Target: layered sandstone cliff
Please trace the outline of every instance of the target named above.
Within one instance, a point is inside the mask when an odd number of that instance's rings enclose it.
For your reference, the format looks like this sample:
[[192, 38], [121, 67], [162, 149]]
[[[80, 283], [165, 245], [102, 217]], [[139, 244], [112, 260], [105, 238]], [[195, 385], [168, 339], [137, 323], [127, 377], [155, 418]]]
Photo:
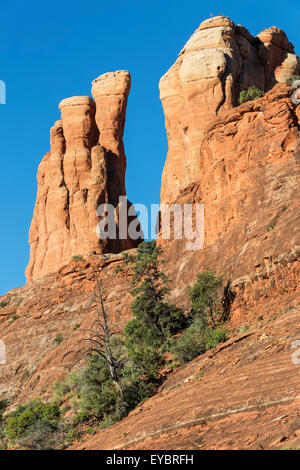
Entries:
[[109, 203], [115, 207], [115, 217], [118, 225], [118, 212], [119, 196], [126, 196], [125, 181], [126, 159], [124, 149], [123, 138], [127, 101], [130, 90], [130, 75], [126, 70], [105, 74], [94, 80], [92, 91], [95, 101], [86, 96], [68, 98], [60, 102], [61, 120], [56, 122], [50, 132], [51, 149], [42, 160], [38, 172], [38, 188], [36, 204], [30, 231], [29, 240], [31, 247], [29, 264], [26, 271], [27, 281], [32, 281], [57, 270], [75, 255], [86, 255], [91, 252], [117, 252], [136, 246], [139, 240], [131, 240], [128, 236], [123, 239], [99, 240], [96, 230], [100, 218], [96, 211], [100, 204]]
[[182, 190], [202, 177], [203, 171], [200, 149], [207, 126], [222, 114], [238, 104], [239, 92], [253, 85], [264, 91], [270, 90], [276, 82], [283, 82], [290, 76], [299, 72], [300, 60], [294, 53], [294, 47], [288, 40], [284, 32], [278, 28], [273, 27], [265, 30], [255, 38], [242, 26], [236, 25], [227, 17], [219, 16], [202, 22], [180, 53], [176, 62], [162, 78], [160, 82], [160, 94], [164, 110], [168, 140], [168, 154], [162, 177], [161, 197], [162, 203], [172, 203]]

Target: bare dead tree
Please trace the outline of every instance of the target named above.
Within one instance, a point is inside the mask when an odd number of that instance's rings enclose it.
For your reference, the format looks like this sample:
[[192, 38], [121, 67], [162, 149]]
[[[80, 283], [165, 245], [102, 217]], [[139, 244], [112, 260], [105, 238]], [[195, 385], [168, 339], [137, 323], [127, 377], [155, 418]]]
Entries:
[[94, 353], [105, 360], [112, 380], [122, 395], [122, 388], [120, 384], [120, 378], [118, 372], [121, 362], [114, 357], [112, 350], [112, 339], [115, 335], [119, 335], [121, 334], [120, 330], [116, 328], [117, 324], [113, 329], [110, 325], [109, 313], [104, 304], [104, 297], [105, 293], [100, 276], [101, 270], [97, 269], [92, 265], [95, 275], [96, 284], [95, 287], [95, 297], [97, 300], [97, 316], [89, 329], [80, 330], [88, 333], [88, 337], [82, 338], [81, 342], [88, 342], [87, 347], [79, 350], [81, 354], [81, 358], [90, 358]]

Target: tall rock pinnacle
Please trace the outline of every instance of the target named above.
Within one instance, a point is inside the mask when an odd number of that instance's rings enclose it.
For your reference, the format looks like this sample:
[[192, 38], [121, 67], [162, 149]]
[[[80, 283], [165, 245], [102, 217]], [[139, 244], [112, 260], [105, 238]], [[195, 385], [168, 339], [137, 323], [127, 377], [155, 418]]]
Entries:
[[164, 109], [169, 149], [162, 179], [161, 199], [164, 204], [174, 202], [181, 190], [201, 177], [201, 166], [200, 149], [205, 130], [211, 122], [238, 103], [239, 92], [252, 85], [264, 91], [268, 91], [278, 82], [283, 82], [290, 76], [298, 73], [300, 69], [300, 60], [294, 53], [293, 45], [289, 42], [284, 32], [278, 28], [273, 27], [265, 30], [255, 38], [242, 26], [236, 25], [228, 18], [223, 15], [203, 21], [181, 51], [176, 62], [162, 78], [160, 82], [160, 95]]
[[131, 78], [129, 72], [125, 71], [118, 71], [118, 72], [103, 74], [92, 82], [92, 94], [96, 103], [96, 122], [100, 132], [99, 143], [108, 150], [108, 164], [109, 178], [111, 183], [109, 188], [111, 200], [118, 199], [120, 193], [126, 195], [125, 184], [126, 158], [124, 149], [123, 138], [127, 101], [131, 86]]
[[30, 249], [30, 261], [26, 271], [27, 280], [32, 281], [57, 270], [66, 263], [75, 255], [87, 255], [91, 252], [118, 252], [136, 246], [140, 240], [123, 239], [119, 240], [99, 240], [95, 230], [100, 219], [96, 212], [98, 205], [111, 202], [117, 210], [115, 216], [118, 220], [118, 208], [119, 196], [126, 196], [125, 183], [126, 159], [124, 150], [123, 137], [127, 101], [130, 89], [130, 74], [125, 71], [103, 74], [93, 82], [93, 93], [95, 100], [87, 96], [78, 96], [65, 99], [60, 103], [61, 119], [55, 123], [50, 132], [51, 151], [45, 155], [40, 165], [37, 178], [38, 184], [37, 199], [29, 235]]

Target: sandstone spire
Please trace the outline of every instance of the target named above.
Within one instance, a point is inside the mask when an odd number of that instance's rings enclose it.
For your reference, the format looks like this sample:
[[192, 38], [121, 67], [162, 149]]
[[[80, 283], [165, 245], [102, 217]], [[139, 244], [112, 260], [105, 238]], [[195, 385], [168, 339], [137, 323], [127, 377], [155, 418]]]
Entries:
[[125, 184], [126, 158], [125, 156], [123, 140], [127, 102], [131, 86], [131, 78], [128, 71], [119, 71], [111, 73], [107, 73], [99, 77], [92, 82], [92, 94], [96, 103], [96, 122], [100, 132], [99, 143], [107, 149], [108, 153], [108, 167], [110, 183], [109, 191], [111, 200], [118, 199], [120, 193], [126, 195]]
[[118, 204], [120, 195], [126, 196], [125, 183], [126, 159], [124, 150], [123, 137], [127, 100], [130, 89], [130, 74], [125, 71], [103, 74], [93, 82], [93, 92], [96, 102], [88, 96], [77, 96], [65, 99], [59, 105], [62, 119], [55, 123], [50, 132], [51, 149], [42, 160], [38, 172], [38, 189], [35, 209], [29, 235], [30, 249], [30, 261], [26, 271], [27, 280], [32, 281], [58, 269], [69, 261], [73, 255], [87, 255], [91, 252], [117, 252], [136, 246], [141, 240], [124, 239], [120, 240], [98, 240], [96, 229], [99, 219], [95, 209], [102, 203], [112, 203], [116, 209], [116, 219], [118, 219]]

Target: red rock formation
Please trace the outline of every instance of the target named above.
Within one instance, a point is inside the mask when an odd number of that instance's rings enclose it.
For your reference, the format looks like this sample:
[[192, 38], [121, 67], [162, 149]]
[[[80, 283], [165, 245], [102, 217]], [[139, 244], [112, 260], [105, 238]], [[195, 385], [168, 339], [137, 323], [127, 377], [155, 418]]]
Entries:
[[278, 82], [281, 83], [285, 82], [290, 76], [298, 74], [300, 69], [299, 57], [296, 56], [294, 52], [294, 46], [289, 41], [285, 33], [280, 29], [276, 27], [272, 27], [264, 30], [257, 36], [261, 42], [259, 45], [259, 54], [264, 65], [265, 72], [266, 88], [268, 90]]
[[[177, 203], [182, 207], [186, 204], [204, 204], [204, 247], [195, 251], [187, 251], [186, 240], [165, 241], [161, 232], [160, 241], [165, 250], [166, 271], [176, 287], [172, 295], [175, 302], [183, 302], [186, 285], [202, 269], [214, 269], [223, 274], [225, 280], [242, 289], [244, 298], [233, 315], [237, 320], [247, 313], [247, 304], [253, 308], [263, 294], [261, 285], [255, 283], [259, 278], [273, 273], [277, 297], [281, 294], [280, 280], [288, 275], [294, 260], [299, 260], [300, 246], [299, 230], [300, 224], [299, 214], [300, 108], [291, 103], [292, 87], [285, 84], [277, 84], [262, 98], [235, 107], [237, 93], [251, 84], [267, 90], [286, 64], [286, 54], [299, 64], [298, 58], [292, 54], [293, 48], [282, 31], [275, 28], [266, 29], [259, 38], [255, 38], [242, 26], [235, 27], [227, 17], [217, 17], [203, 22], [184, 48], [176, 62], [162, 79], [160, 85], [161, 96], [166, 116], [169, 150], [163, 174], [161, 194], [162, 202]], [[291, 67], [289, 74], [293, 74], [297, 69]], [[300, 284], [296, 275], [295, 284]]]
[[[243, 290], [243, 298], [234, 314], [238, 318], [246, 314], [251, 303], [251, 310], [264, 294], [265, 287], [257, 284], [258, 278], [274, 274], [275, 298], [282, 294], [281, 282], [284, 277], [288, 278], [294, 262], [299, 261], [300, 251], [300, 212], [299, 207], [300, 195], [299, 174], [300, 170], [299, 159], [300, 128], [296, 108], [291, 102], [292, 87], [284, 84], [278, 84], [263, 97], [254, 101], [250, 101], [225, 113], [206, 130], [200, 149], [199, 180], [182, 190], [174, 202], [180, 204], [203, 204], [205, 237], [203, 248], [193, 251], [186, 250], [186, 240], [161, 240], [168, 261], [165, 266], [166, 271], [175, 286], [173, 301], [179, 302], [184, 299], [186, 286], [202, 269], [214, 269], [223, 274], [225, 281], [231, 280]], [[300, 287], [299, 279], [295, 274], [295, 286]], [[284, 293], [289, 298], [288, 290]]]
[[126, 71], [119, 71], [114, 73], [110, 73], [102, 75], [93, 81], [92, 94], [96, 103], [96, 122], [100, 132], [100, 138], [99, 143], [107, 149], [108, 153], [108, 165], [109, 177], [111, 184], [109, 185], [110, 199], [114, 199], [118, 200], [119, 195], [126, 195], [125, 184], [125, 179], [126, 161], [124, 149], [123, 138], [127, 101], [131, 85], [131, 79], [130, 74]]
[[219, 16], [203, 22], [184, 47], [175, 63], [160, 81], [160, 94], [165, 114], [169, 149], [162, 178], [161, 199], [163, 203], [172, 203], [182, 190], [202, 177], [200, 149], [205, 130], [210, 123], [237, 104], [240, 91], [253, 85], [267, 92], [277, 81], [282, 81], [299, 70], [299, 58], [293, 54], [293, 47], [288, 41], [285, 34], [277, 28], [270, 28], [255, 38], [242, 26], [236, 26], [229, 18]]
[[72, 450], [172, 450], [222, 450], [245, 449], [249, 450], [286, 449], [298, 449], [300, 444], [299, 395], [298, 391], [299, 377], [299, 364], [293, 363], [292, 356], [296, 351], [292, 346], [293, 339], [290, 332], [298, 329], [300, 314], [300, 308], [284, 313], [280, 319], [274, 319], [266, 324], [255, 325], [248, 331], [238, 335], [227, 342], [200, 356], [170, 375], [157, 394], [145, 402], [141, 403], [126, 419], [92, 436], [87, 436], [71, 446]]
[[59, 105], [61, 112], [61, 121], [56, 122], [51, 131], [51, 152], [46, 154], [40, 165], [38, 173], [38, 189], [36, 205], [30, 230], [29, 241], [31, 246], [30, 261], [26, 271], [27, 281], [32, 281], [58, 269], [69, 261], [73, 255], [86, 255], [90, 252], [116, 252], [136, 246], [140, 240], [123, 239], [119, 240], [99, 240], [95, 230], [100, 219], [95, 211], [99, 205], [107, 202], [116, 206], [116, 218], [118, 218], [118, 210], [119, 196], [126, 196], [125, 183], [126, 159], [122, 140], [124, 129], [127, 100], [130, 89], [130, 75], [126, 70], [102, 75], [92, 83], [96, 103], [89, 97], [74, 97], [63, 100]]

